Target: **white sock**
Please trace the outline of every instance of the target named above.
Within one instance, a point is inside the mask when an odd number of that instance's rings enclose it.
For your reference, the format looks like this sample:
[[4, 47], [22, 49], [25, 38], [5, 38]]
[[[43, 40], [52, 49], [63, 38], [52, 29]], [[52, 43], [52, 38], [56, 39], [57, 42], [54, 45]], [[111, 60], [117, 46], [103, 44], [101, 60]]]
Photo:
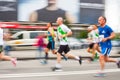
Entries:
[[56, 67], [59, 68], [63, 68], [62, 67], [60, 63], [58, 63], [54, 66]]
[[10, 60], [13, 61], [15, 59], [13, 58]]
[[98, 73], [105, 73], [104, 70], [100, 70]]
[[119, 61], [118, 59], [116, 63], [120, 62]]
[[76, 61], [77, 60], [79, 60], [81, 59], [77, 56], [75, 56]]

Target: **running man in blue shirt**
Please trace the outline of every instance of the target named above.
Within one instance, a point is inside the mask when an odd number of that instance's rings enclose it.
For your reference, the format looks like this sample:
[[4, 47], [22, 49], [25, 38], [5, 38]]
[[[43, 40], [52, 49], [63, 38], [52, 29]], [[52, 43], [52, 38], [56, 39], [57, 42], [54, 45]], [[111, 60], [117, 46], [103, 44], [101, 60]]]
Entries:
[[102, 16], [101, 15], [98, 19], [98, 22], [100, 27], [98, 28], [99, 36], [101, 40], [100, 44], [101, 50], [100, 58], [99, 56], [101, 70], [100, 73], [97, 74], [97, 76], [104, 75], [104, 74], [103, 70], [104, 72], [105, 62], [115, 62], [117, 65], [119, 69], [120, 67], [120, 61], [119, 61], [115, 59], [109, 58], [110, 52], [112, 48], [111, 39], [113, 39], [115, 36], [115, 34], [111, 28], [107, 25], [106, 24], [106, 18]]

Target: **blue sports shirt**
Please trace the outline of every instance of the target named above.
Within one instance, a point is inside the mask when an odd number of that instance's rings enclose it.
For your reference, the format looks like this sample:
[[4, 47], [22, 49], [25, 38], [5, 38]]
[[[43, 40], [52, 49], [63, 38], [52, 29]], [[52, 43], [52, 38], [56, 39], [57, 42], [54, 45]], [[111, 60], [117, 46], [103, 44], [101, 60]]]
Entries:
[[[49, 42], [53, 41], [54, 41], [54, 40], [52, 36], [48, 36], [48, 41], [51, 41]], [[50, 34], [49, 30], [48, 33], [49, 34]]]
[[[99, 32], [99, 36], [100, 35], [104, 36], [104, 38], [109, 37], [113, 31], [108, 25], [103, 26], [105, 27], [100, 27], [98, 28]], [[100, 42], [101, 49], [102, 48], [111, 48], [112, 47], [111, 40], [108, 40], [104, 42]]]

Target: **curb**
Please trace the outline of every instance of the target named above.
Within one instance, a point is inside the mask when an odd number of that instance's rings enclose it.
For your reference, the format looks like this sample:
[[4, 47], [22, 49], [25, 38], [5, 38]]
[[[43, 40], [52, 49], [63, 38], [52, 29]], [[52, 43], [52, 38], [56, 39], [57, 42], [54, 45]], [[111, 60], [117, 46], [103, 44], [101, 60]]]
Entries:
[[[32, 58], [33, 57], [29, 58], [19, 58], [18, 56], [17, 60], [39, 60], [40, 58]], [[51, 60], [56, 60], [58, 58], [54, 57], [51, 57], [47, 59]], [[120, 58], [120, 56], [109, 56], [112, 58]], [[90, 58], [92, 57], [82, 57], [83, 59]], [[43, 59], [45, 58], [41, 58], [42, 59]], [[73, 58], [68, 58], [71, 59]], [[62, 57], [62, 59], [63, 59], [63, 58]]]

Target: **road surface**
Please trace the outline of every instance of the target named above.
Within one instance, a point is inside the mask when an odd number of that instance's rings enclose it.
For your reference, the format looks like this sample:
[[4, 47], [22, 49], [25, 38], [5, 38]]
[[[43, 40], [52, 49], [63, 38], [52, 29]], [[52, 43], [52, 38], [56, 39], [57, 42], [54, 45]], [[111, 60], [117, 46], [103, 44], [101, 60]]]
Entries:
[[119, 80], [120, 78], [120, 69], [118, 69], [115, 63], [107, 63], [106, 66], [106, 71], [105, 69], [106, 76], [104, 77], [98, 78], [100, 77], [94, 77], [94, 76], [99, 70], [99, 62], [97, 61], [89, 63], [87, 60], [84, 60], [82, 65], [80, 65], [78, 61], [72, 60], [67, 60], [69, 61], [62, 60], [61, 65], [62, 63], [63, 71], [59, 72], [54, 72], [51, 70], [51, 66], [52, 67], [55, 65], [56, 61], [57, 60], [49, 60], [48, 64], [46, 65], [44, 65], [40, 64], [40, 60], [19, 60], [17, 66], [15, 67], [10, 63], [12, 62], [6, 61], [0, 61], [0, 80], [102, 80], [100, 79], [105, 80]]

